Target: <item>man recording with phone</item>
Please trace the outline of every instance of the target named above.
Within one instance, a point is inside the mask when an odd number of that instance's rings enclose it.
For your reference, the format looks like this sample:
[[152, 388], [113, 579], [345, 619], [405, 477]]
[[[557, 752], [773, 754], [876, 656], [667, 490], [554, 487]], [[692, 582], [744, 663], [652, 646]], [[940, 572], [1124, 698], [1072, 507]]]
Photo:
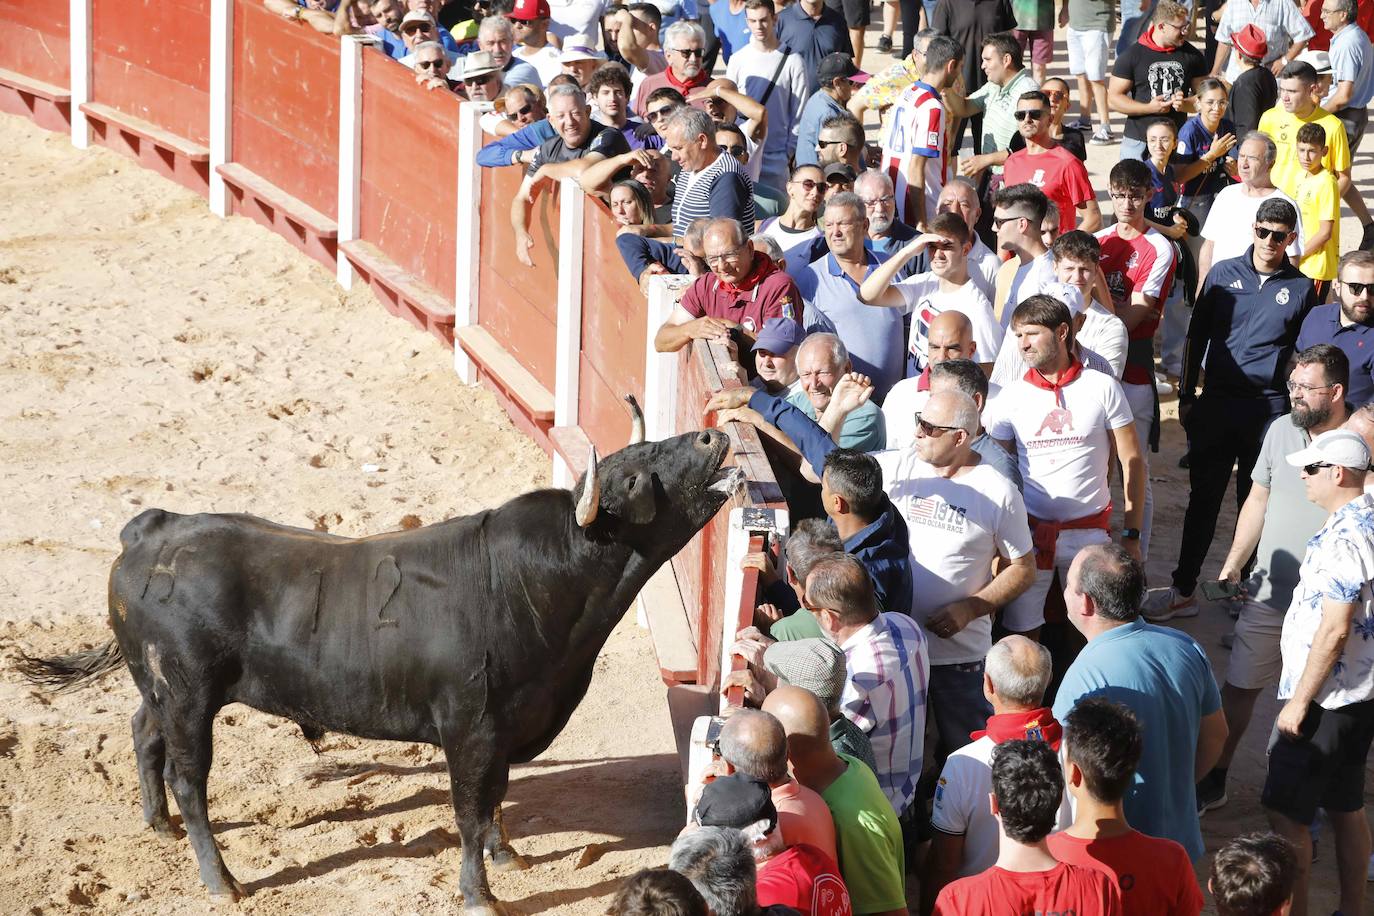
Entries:
[[[1239, 611], [1229, 665], [1221, 692], [1223, 708], [1230, 730], [1216, 766], [1197, 784], [1198, 815], [1226, 804], [1226, 771], [1247, 728], [1260, 691], [1277, 685], [1281, 669], [1280, 639], [1285, 614], [1292, 601], [1308, 540], [1323, 526], [1328, 512], [1308, 500], [1299, 469], [1288, 464], [1284, 456], [1307, 447], [1317, 435], [1343, 426], [1351, 411], [1345, 402], [1350, 364], [1344, 352], [1332, 344], [1316, 344], [1300, 352], [1287, 383], [1292, 412], [1276, 419], [1267, 429], [1252, 475], [1252, 486], [1238, 516], [1234, 538], [1216, 581], [1200, 583], [1205, 596], [1211, 600], [1232, 599], [1234, 614]], [[1243, 573], [1252, 556], [1255, 564], [1248, 578]]]

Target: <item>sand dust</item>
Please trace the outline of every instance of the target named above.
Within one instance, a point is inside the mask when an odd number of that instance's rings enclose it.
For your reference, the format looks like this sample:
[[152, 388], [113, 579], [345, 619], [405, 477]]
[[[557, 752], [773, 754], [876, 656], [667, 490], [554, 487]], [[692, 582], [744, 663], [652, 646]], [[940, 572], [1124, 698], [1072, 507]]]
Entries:
[[[488, 392], [458, 384], [444, 346], [385, 313], [366, 290], [343, 294], [329, 273], [250, 221], [214, 219], [199, 198], [104, 150], [75, 151], [66, 139], [6, 114], [0, 117], [0, 364], [0, 462], [6, 477], [0, 520], [0, 668], [18, 647], [49, 654], [106, 640], [105, 583], [121, 526], [142, 508], [251, 512], [294, 525], [359, 536], [468, 513], [548, 482], [547, 457], [511, 426]], [[209, 808], [226, 862], [253, 894], [237, 908], [245, 914], [454, 912], [459, 856], [442, 755], [434, 748], [329, 735], [318, 757], [292, 723], [232, 705], [218, 719]], [[211, 913], [187, 841], [161, 842], [142, 824], [129, 722], [138, 694], [123, 671], [75, 694], [44, 698], [4, 670], [0, 679], [0, 913]], [[630, 619], [611, 636], [587, 699], [542, 759], [514, 770], [505, 817], [516, 846], [534, 865], [528, 872], [491, 875], [495, 892], [518, 912], [600, 913], [624, 874], [661, 862], [681, 817], [676, 757], [648, 637]]]

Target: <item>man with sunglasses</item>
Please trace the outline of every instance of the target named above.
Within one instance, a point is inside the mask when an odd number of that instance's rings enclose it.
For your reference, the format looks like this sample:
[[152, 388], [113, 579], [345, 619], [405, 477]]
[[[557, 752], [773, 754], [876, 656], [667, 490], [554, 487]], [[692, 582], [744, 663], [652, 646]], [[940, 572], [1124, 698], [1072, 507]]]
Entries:
[[[1346, 401], [1349, 363], [1337, 347], [1321, 344], [1298, 354], [1295, 367], [1287, 382], [1293, 410], [1270, 425], [1252, 474], [1253, 484], [1239, 515], [1233, 540], [1216, 579], [1237, 591], [1229, 606], [1237, 614], [1229, 665], [1220, 691], [1229, 732], [1214, 768], [1198, 782], [1196, 795], [1199, 815], [1227, 804], [1226, 773], [1253, 715], [1255, 703], [1263, 689], [1271, 689], [1278, 683], [1281, 667], [1280, 638], [1285, 616], [1299, 582], [1298, 567], [1309, 540], [1322, 526], [1327, 514], [1306, 498], [1300, 472], [1285, 461], [1286, 456], [1309, 446], [1314, 438], [1346, 424], [1350, 414]], [[1255, 559], [1253, 571], [1245, 574], [1252, 555]]]
[[424, 11], [412, 9], [403, 16], [400, 26], [400, 34], [405, 51], [398, 60], [407, 66], [411, 66], [413, 62], [410, 57], [416, 46], [425, 41], [438, 41], [450, 55], [457, 55], [458, 45], [448, 30], [437, 24], [432, 14]]
[[994, 313], [1004, 329], [1008, 328], [1015, 308], [1028, 297], [1057, 286], [1054, 257], [1043, 240], [1042, 226], [1050, 206], [1049, 199], [1040, 189], [1028, 183], [1004, 186], [995, 196], [992, 228], [996, 236], [998, 253], [1005, 252], [1012, 256], [1000, 269], [997, 277]]
[[826, 56], [819, 64], [820, 88], [807, 99], [800, 116], [795, 164], [814, 164], [819, 162], [817, 144], [823, 124], [830, 118], [839, 115], [849, 115], [845, 105], [853, 95], [858, 85], [869, 77], [857, 69], [851, 56], [838, 52]]
[[550, 11], [548, 0], [517, 0], [508, 16], [516, 43], [511, 52], [513, 58], [534, 67], [538, 74], [540, 87], [546, 85], [561, 72], [560, 51], [548, 38]]
[[1374, 601], [1374, 498], [1363, 491], [1371, 456], [1361, 437], [1348, 430], [1333, 430], [1314, 438], [1310, 446], [1288, 456], [1288, 464], [1301, 469], [1309, 500], [1330, 514], [1322, 528], [1308, 543], [1292, 605], [1284, 619], [1281, 641], [1282, 668], [1277, 696], [1284, 703], [1278, 715], [1261, 802], [1274, 829], [1297, 847], [1298, 868], [1293, 913], [1307, 913], [1307, 893], [1313, 844], [1310, 829], [1319, 807], [1325, 810], [1334, 834], [1342, 913], [1364, 913], [1366, 893], [1365, 870], [1372, 847], [1364, 803], [1366, 762], [1374, 734]]
[[818, 162], [824, 169], [836, 163], [845, 165], [857, 176], [867, 171], [865, 139], [863, 127], [857, 119], [846, 112], [831, 116], [822, 123], [815, 144]]
[[[1271, 423], [1288, 409], [1285, 378], [1303, 317], [1317, 305], [1313, 284], [1289, 260], [1284, 250], [1293, 241], [1298, 211], [1288, 200], [1267, 199], [1258, 207], [1252, 229], [1253, 244], [1244, 256], [1217, 262], [1208, 273], [1191, 319], [1179, 392], [1179, 416], [1190, 437], [1190, 493], [1171, 587], [1154, 591], [1145, 602], [1146, 615], [1153, 621], [1198, 614], [1195, 590], [1234, 467], [1238, 508], [1245, 503], [1263, 439]], [[1196, 393], [1205, 360], [1206, 376], [1201, 395]]]
[[481, 51], [468, 53], [462, 60], [459, 80], [456, 89], [470, 100], [478, 102], [494, 102], [501, 92], [503, 87], [500, 67], [489, 53]]
[[[711, 80], [710, 72], [703, 68], [703, 59], [706, 37], [704, 29], [696, 21], [680, 20], [668, 27], [663, 36], [664, 51], [668, 66], [661, 72], [648, 76], [639, 84], [633, 107], [635, 112], [648, 119], [648, 97], [656, 90], [666, 87], [674, 88], [686, 98], [693, 90], [706, 86]], [[695, 107], [705, 109], [705, 99], [690, 102]]]
[[1006, 186], [1028, 182], [1040, 188], [1058, 208], [1061, 233], [1074, 228], [1093, 233], [1102, 226], [1102, 214], [1086, 169], [1082, 162], [1054, 139], [1051, 133], [1051, 109], [1048, 97], [1037, 89], [1020, 94], [1014, 113], [1018, 132], [1026, 143], [1025, 149], [1009, 154], [1003, 166], [1003, 175]]
[[1374, 254], [1364, 251], [1352, 251], [1343, 256], [1338, 267], [1336, 287], [1337, 301], [1314, 308], [1304, 320], [1298, 337], [1297, 346], [1302, 349], [1321, 343], [1328, 343], [1340, 347], [1350, 361], [1349, 400], [1355, 405], [1363, 405], [1374, 401]]
[[[425, 41], [416, 46], [411, 55], [416, 82], [428, 89], [440, 89], [452, 92], [460, 92], [460, 83], [446, 77], [452, 65], [442, 46], [436, 41]], [[487, 71], [494, 72], [494, 67]]]

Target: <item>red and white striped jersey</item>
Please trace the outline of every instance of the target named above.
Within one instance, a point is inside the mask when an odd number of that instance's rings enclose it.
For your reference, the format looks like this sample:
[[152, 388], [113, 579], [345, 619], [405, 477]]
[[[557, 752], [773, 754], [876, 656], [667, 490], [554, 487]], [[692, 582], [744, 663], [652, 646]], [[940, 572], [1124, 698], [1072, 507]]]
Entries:
[[897, 218], [909, 224], [915, 224], [915, 209], [906, 175], [914, 157], [924, 162], [925, 212], [927, 220], [935, 215], [938, 196], [947, 180], [949, 163], [946, 148], [946, 114], [939, 92], [925, 82], [917, 81], [903, 93], [894, 107], [882, 148], [882, 168], [890, 175], [895, 187]]

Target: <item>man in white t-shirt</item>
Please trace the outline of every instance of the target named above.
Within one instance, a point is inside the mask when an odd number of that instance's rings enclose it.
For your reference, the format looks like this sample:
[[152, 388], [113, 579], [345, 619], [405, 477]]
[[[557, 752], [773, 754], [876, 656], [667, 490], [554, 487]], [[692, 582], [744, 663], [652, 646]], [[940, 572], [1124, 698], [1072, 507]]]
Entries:
[[1050, 296], [1036, 295], [1018, 305], [1012, 318], [1012, 332], [1028, 367], [1024, 377], [1003, 388], [984, 420], [990, 435], [1016, 456], [1024, 485], [1025, 502], [1035, 542], [1038, 574], [1035, 585], [1005, 609], [1002, 624], [1008, 631], [1037, 636], [1044, 619], [1044, 601], [1057, 570], [1062, 584], [1073, 557], [1086, 545], [1108, 542], [1112, 508], [1108, 466], [1114, 444], [1122, 472], [1125, 498], [1122, 546], [1138, 559], [1144, 490], [1144, 463], [1131, 412], [1118, 381], [1102, 372], [1085, 367], [1070, 349], [1072, 318], [1066, 305]]
[[[1083, 295], [1077, 287], [1066, 282], [1045, 285], [1043, 294], [1065, 303], [1074, 319], [1074, 333], [1071, 348], [1075, 356], [1087, 368], [1094, 369], [1119, 380], [1119, 363], [1115, 364], [1089, 345], [1081, 332], [1087, 327], [1090, 339], [1093, 335], [1105, 337], [1110, 332], [1109, 348], [1120, 348], [1116, 358], [1124, 360], [1126, 343], [1124, 324], [1104, 310], [1092, 316], [1092, 324], [1087, 323], [1088, 311], [1084, 306]], [[991, 375], [992, 383], [1000, 387], [1010, 385], [1023, 378], [1028, 368], [1019, 347], [1014, 344], [1015, 337], [1009, 333], [1008, 345], [1002, 347]], [[1115, 322], [1115, 330], [1108, 324], [1098, 324], [1107, 321]], [[1056, 260], [1056, 271], [1063, 269]]]
[[548, 30], [561, 39], [567, 39], [574, 36], [596, 34], [599, 30], [600, 21], [608, 5], [607, 0], [549, 0], [551, 22]]
[[726, 76], [745, 96], [762, 101], [767, 113], [768, 131], [762, 147], [759, 182], [775, 188], [783, 186], [788, 178], [788, 162], [795, 155], [802, 107], [809, 96], [807, 74], [802, 56], [780, 47], [777, 35], [775, 9], [772, 0], [746, 0], [745, 15], [750, 37], [749, 43], [731, 56], [726, 69]]
[[[1008, 740], [1038, 739], [1059, 750], [1063, 729], [1042, 701], [1053, 674], [1049, 649], [1016, 634], [1000, 639], [987, 653], [981, 691], [993, 710], [984, 727], [975, 732], [975, 739], [947, 757], [935, 790], [931, 822], [934, 832], [921, 883], [922, 899], [931, 907], [942, 888], [957, 878], [980, 874], [995, 864], [999, 851], [999, 824], [988, 803], [991, 786], [991, 756], [997, 745]], [[1060, 828], [1067, 825], [1068, 804], [1061, 806]]]
[[[961, 216], [968, 227], [977, 228], [982, 214], [982, 208], [976, 185], [970, 178], [954, 175], [941, 191], [937, 205], [937, 212], [951, 212]], [[996, 275], [1001, 266], [1001, 258], [986, 245], [975, 231], [972, 237], [972, 246], [967, 257], [969, 276], [991, 304], [994, 297]]]
[[1052, 254], [1043, 242], [1042, 225], [1050, 205], [1049, 198], [1039, 189], [1029, 182], [1002, 188], [995, 196], [993, 224], [999, 250], [1015, 257], [1019, 265], [1008, 287], [1005, 300], [996, 303], [995, 313], [1004, 329], [1009, 326], [1013, 311], [1026, 298], [1043, 292], [1044, 288], [1057, 282]]
[[970, 318], [961, 312], [950, 310], [939, 314], [931, 321], [927, 330], [927, 362], [925, 370], [919, 375], [903, 379], [890, 389], [882, 405], [887, 433], [887, 449], [906, 448], [915, 438], [916, 425], [915, 416], [924, 406], [931, 393], [931, 369], [947, 359], [976, 359], [976, 343]]
[[[969, 227], [957, 214], [946, 212], [936, 214], [930, 223], [930, 231], [911, 241], [869, 275], [860, 287], [859, 299], [871, 305], [898, 308], [912, 315], [907, 358], [907, 376], [919, 375], [927, 366], [927, 340], [929, 324], [940, 313], [951, 310], [966, 314], [972, 323], [979, 359], [989, 366], [995, 361], [1004, 334], [993, 316], [990, 303], [969, 277], [966, 258], [971, 245]], [[893, 279], [907, 261], [923, 251], [928, 251], [930, 271], [895, 283]]]
[[1198, 294], [1212, 265], [1220, 261], [1243, 256], [1254, 240], [1247, 228], [1253, 225], [1259, 207], [1267, 198], [1276, 197], [1292, 203], [1299, 216], [1293, 243], [1286, 249], [1289, 257], [1295, 264], [1301, 253], [1301, 242], [1304, 237], [1300, 209], [1292, 198], [1274, 186], [1271, 180], [1271, 171], [1277, 159], [1277, 147], [1272, 139], [1259, 131], [1253, 131], [1241, 140], [1237, 153], [1237, 171], [1241, 182], [1226, 187], [1216, 195], [1201, 232], [1202, 242], [1198, 258]]
[[1129, 335], [1125, 323], [1104, 305], [1111, 300], [1110, 291], [1098, 282], [1101, 245], [1093, 235], [1081, 230], [1069, 230], [1055, 239], [1051, 247], [1057, 280], [1072, 291], [1067, 297], [1061, 296], [1075, 316], [1075, 340], [1081, 347], [1095, 352], [1111, 365], [1113, 378], [1121, 379], [1125, 366]]
[[881, 168], [888, 173], [895, 186], [898, 219], [923, 232], [935, 212], [939, 197], [950, 171], [946, 135], [949, 121], [940, 94], [954, 84], [960, 75], [965, 51], [959, 42], [945, 35], [934, 35], [928, 42], [924, 56], [925, 66], [922, 77], [905, 90], [890, 114], [882, 146]]

